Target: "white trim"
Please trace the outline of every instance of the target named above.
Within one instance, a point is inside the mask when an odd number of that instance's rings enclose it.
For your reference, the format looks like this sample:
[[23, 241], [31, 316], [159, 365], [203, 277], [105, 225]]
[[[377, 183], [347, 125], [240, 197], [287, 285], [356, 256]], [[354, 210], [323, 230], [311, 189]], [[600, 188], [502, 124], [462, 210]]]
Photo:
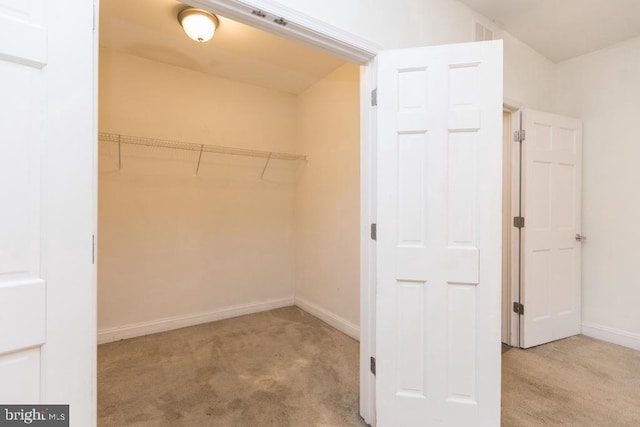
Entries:
[[512, 166], [512, 139], [511, 137], [513, 124], [512, 113], [507, 109], [503, 107], [503, 130], [504, 128], [504, 113], [508, 114], [509, 125], [507, 135], [503, 135], [503, 232], [502, 241], [503, 245], [502, 270], [502, 298], [503, 302], [502, 311], [502, 342], [512, 345], [511, 333], [512, 321], [512, 304], [513, 300], [511, 268], [513, 264], [512, 257], [512, 228], [511, 224], [512, 212]]
[[633, 333], [617, 329], [595, 324], [587, 322], [582, 322], [581, 326], [582, 334], [587, 336], [605, 341], [622, 346], [637, 350], [640, 350], [640, 334]]
[[[186, 4], [204, 9], [242, 23], [332, 54], [348, 61], [364, 64], [374, 57], [381, 48], [373, 43], [319, 20], [277, 3], [270, 0], [180, 0]], [[273, 21], [280, 19], [286, 21], [286, 25], [279, 25]], [[260, 11], [265, 17], [254, 15], [252, 11]]]
[[[520, 166], [520, 143], [515, 141], [510, 135], [511, 145], [510, 155], [511, 157], [511, 191], [510, 216], [509, 220], [518, 213], [518, 209], [520, 194], [520, 184], [519, 180]], [[519, 279], [520, 275], [519, 252], [520, 248], [519, 243], [519, 234], [515, 232], [511, 228], [510, 239], [510, 280], [511, 284], [510, 293], [510, 304], [520, 300]], [[509, 345], [516, 347], [520, 347], [520, 337], [522, 333], [520, 322], [520, 316], [514, 312], [511, 308], [507, 307], [510, 313], [509, 322], [510, 340]], [[519, 111], [511, 111], [511, 133], [520, 128], [520, 115]], [[505, 99], [502, 107], [508, 110]]]
[[205, 323], [261, 312], [283, 307], [292, 306], [294, 302], [293, 296], [288, 298], [267, 300], [267, 301], [234, 306], [222, 308], [215, 311], [178, 316], [151, 321], [133, 324], [121, 327], [110, 328], [98, 331], [98, 344], [105, 343], [173, 330]]
[[[28, 3], [25, 19], [43, 24], [46, 28], [46, 66], [40, 71], [24, 69], [14, 71], [30, 75], [34, 85], [31, 106], [28, 110], [34, 130], [25, 134], [25, 139], [34, 150], [30, 156], [39, 158], [27, 176], [38, 181], [26, 211], [40, 241], [24, 236], [32, 244], [29, 256], [38, 256], [40, 263], [28, 264], [28, 276], [46, 280], [46, 344], [40, 349], [40, 402], [56, 402], [68, 404], [73, 408], [73, 426], [91, 426], [96, 424], [96, 397], [94, 385], [96, 378], [96, 317], [96, 267], [91, 260], [91, 246], [96, 217], [94, 179], [97, 173], [94, 151], [97, 146], [95, 80], [97, 71], [94, 67], [96, 33], [93, 29], [93, 1], [63, 0], [54, 2], [42, 1]], [[24, 113], [18, 110], [8, 120], [22, 120]], [[0, 1], [3, 7], [17, 2]], [[20, 333], [23, 326], [15, 324], [16, 332]], [[21, 41], [28, 44], [40, 38]]]
[[365, 66], [361, 66], [360, 83], [360, 109], [361, 113], [360, 124], [360, 270], [360, 402], [360, 414], [367, 424], [376, 426], [376, 396], [375, 392], [376, 380], [370, 369], [370, 357], [376, 357], [375, 325], [376, 301], [376, 245], [370, 236], [371, 224], [376, 222], [376, 125], [377, 121], [376, 108], [371, 108], [371, 93], [377, 84], [377, 63], [375, 58]]
[[[93, 109], [92, 138], [92, 197], [92, 258], [93, 266], [91, 287], [92, 286], [91, 308], [92, 314], [92, 327], [95, 332], [98, 328], [98, 290], [97, 286], [98, 258], [98, 205], [99, 183], [99, 153], [98, 144], [99, 116], [99, 63], [100, 59], [99, 55], [100, 13], [99, 0], [93, 0], [93, 68], [92, 72], [93, 82], [93, 92], [92, 105]], [[93, 348], [91, 398], [91, 420], [95, 423], [97, 419], [97, 374], [98, 370], [97, 361], [97, 352], [98, 338], [97, 333], [92, 343]]]
[[511, 113], [515, 113], [521, 109], [522, 105], [521, 103], [515, 100], [506, 97], [504, 98], [503, 99], [503, 109]]
[[301, 309], [326, 323], [349, 336], [359, 341], [360, 337], [360, 328], [356, 325], [325, 309], [318, 306], [304, 299], [295, 296], [295, 305]]

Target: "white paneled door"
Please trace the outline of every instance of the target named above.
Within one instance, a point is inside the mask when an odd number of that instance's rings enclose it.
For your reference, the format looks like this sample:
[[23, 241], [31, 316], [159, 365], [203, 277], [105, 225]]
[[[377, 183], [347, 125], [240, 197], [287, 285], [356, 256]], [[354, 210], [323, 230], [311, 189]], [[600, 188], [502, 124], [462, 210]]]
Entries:
[[379, 427], [443, 425], [448, 426], [498, 426], [500, 422], [502, 147], [502, 42], [488, 42], [420, 48], [384, 52], [379, 55], [378, 102], [378, 236], [377, 269], [377, 414]]
[[582, 126], [579, 120], [531, 110], [522, 110], [522, 126], [526, 133], [522, 148], [522, 210], [525, 221], [521, 236], [522, 270], [521, 302], [524, 308], [521, 325], [521, 347], [527, 348], [580, 333], [581, 311], [581, 184]]
[[92, 263], [92, 238], [95, 214], [94, 149], [95, 144], [93, 2], [78, 0], [0, 0], [0, 404], [70, 404], [71, 425], [86, 426], [95, 424], [94, 385], [95, 361], [95, 269]]

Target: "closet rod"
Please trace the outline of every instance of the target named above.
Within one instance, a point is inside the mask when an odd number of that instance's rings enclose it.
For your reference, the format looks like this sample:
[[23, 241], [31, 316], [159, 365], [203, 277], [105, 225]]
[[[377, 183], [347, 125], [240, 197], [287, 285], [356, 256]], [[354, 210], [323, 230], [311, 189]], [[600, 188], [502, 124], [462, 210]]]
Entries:
[[99, 132], [99, 140], [113, 143], [165, 148], [185, 150], [189, 151], [214, 153], [263, 158], [270, 160], [276, 159], [283, 160], [298, 160], [307, 161], [307, 156], [293, 154], [246, 149], [219, 146], [203, 144], [198, 144], [186, 142], [142, 137], [123, 135], [103, 132]]

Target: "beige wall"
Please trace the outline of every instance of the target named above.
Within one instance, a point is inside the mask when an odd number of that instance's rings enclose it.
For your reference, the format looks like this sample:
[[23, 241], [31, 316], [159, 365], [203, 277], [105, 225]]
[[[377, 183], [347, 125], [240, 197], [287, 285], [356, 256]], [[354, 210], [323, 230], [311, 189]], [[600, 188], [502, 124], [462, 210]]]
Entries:
[[[215, 311], [232, 306], [293, 297], [294, 255], [293, 208], [296, 171], [291, 164], [274, 160], [262, 181], [260, 177], [264, 160], [207, 154], [203, 159], [199, 176], [194, 176], [197, 154], [155, 149], [123, 146], [122, 169], [117, 171], [116, 145], [101, 145], [99, 180], [99, 238], [98, 297], [100, 330], [162, 319]], [[101, 49], [100, 66], [100, 131], [229, 146], [290, 152], [294, 150], [296, 111], [296, 96], [237, 83], [184, 69]]]
[[126, 328], [135, 325], [214, 312], [225, 308], [286, 299], [305, 305], [352, 327], [348, 332], [358, 334], [359, 309], [359, 67], [348, 63], [297, 96], [240, 84], [102, 48], [100, 62], [100, 131], [130, 135], [307, 154], [310, 160], [305, 164], [272, 161], [263, 181], [259, 179], [264, 160], [205, 155], [198, 176], [194, 175], [198, 154], [143, 147], [122, 146], [122, 168], [118, 171], [117, 144], [100, 144], [99, 205], [99, 330]]
[[320, 309], [357, 327], [360, 313], [359, 268], [360, 179], [359, 108], [359, 66], [346, 64], [315, 84], [300, 95], [298, 101], [296, 150], [309, 155], [310, 160], [299, 180], [295, 200], [295, 302], [305, 308]]
[[562, 62], [558, 66], [556, 109], [561, 113], [583, 119], [583, 233], [589, 238], [583, 245], [582, 281], [583, 285], [583, 324], [589, 328], [588, 333], [640, 349], [640, 317], [634, 305], [640, 298], [640, 271], [638, 267], [640, 232], [634, 220], [640, 216], [640, 194], [636, 188], [640, 178], [640, 169], [637, 164], [640, 157], [640, 146], [634, 126], [640, 116], [640, 38], [636, 38], [609, 48]]

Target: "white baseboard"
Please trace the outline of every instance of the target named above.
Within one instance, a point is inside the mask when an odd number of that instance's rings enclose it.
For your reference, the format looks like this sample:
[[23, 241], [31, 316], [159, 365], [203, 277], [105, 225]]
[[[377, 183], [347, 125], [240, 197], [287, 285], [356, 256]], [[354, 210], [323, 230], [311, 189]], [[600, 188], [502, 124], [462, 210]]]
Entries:
[[240, 316], [274, 309], [294, 305], [294, 300], [292, 296], [288, 298], [268, 300], [267, 301], [222, 308], [211, 312], [198, 313], [168, 318], [128, 325], [122, 327], [110, 328], [98, 331], [98, 344], [111, 342], [182, 328]]
[[582, 322], [582, 334], [594, 338], [640, 351], [640, 334], [633, 333], [613, 328], [603, 326], [587, 322]]
[[314, 316], [347, 335], [359, 341], [360, 339], [360, 328], [356, 325], [325, 309], [318, 306], [302, 298], [295, 297], [295, 304], [296, 306]]

